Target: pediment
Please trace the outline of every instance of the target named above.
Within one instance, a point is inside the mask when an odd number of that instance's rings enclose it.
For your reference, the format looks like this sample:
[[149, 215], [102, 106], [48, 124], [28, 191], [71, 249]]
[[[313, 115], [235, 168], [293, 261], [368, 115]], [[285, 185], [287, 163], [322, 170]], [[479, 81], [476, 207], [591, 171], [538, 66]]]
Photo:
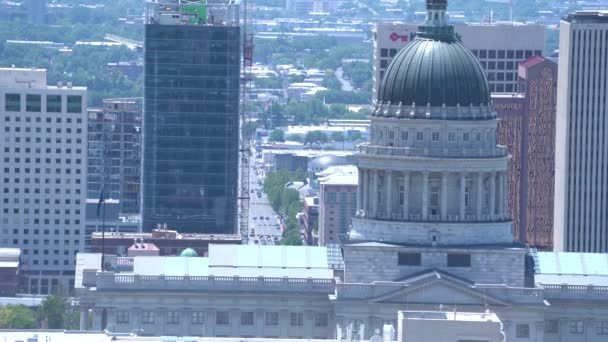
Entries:
[[492, 296], [488, 296], [481, 292], [466, 285], [443, 278], [428, 278], [427, 281], [411, 285], [381, 296], [370, 299], [370, 303], [385, 304], [414, 304], [418, 303], [427, 304], [460, 305], [480, 305], [507, 306], [508, 303]]

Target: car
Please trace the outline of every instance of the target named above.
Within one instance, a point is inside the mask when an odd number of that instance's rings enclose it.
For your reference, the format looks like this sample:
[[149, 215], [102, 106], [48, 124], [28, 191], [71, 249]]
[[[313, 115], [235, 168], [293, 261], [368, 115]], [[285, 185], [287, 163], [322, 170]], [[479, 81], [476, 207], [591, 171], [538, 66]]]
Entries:
[[256, 220], [257, 218], [258, 217], [253, 217], [253, 220]]

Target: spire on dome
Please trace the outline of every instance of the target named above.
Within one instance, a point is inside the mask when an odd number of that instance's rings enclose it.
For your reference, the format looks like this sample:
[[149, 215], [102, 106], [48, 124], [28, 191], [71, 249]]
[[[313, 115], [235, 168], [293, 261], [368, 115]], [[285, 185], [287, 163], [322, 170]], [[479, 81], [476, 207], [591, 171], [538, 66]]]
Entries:
[[447, 13], [447, 0], [426, 0], [426, 8], [427, 16], [425, 22], [419, 27], [418, 36], [425, 38], [444, 40], [455, 40], [453, 27], [449, 23]]

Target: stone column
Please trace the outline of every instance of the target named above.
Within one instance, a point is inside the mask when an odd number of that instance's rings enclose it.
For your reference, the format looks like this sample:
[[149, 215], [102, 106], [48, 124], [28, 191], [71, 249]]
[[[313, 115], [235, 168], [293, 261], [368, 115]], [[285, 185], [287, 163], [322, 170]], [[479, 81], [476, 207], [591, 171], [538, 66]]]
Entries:
[[402, 173], [404, 174], [403, 180], [404, 190], [403, 211], [403, 215], [405, 220], [409, 220], [409, 191], [410, 173], [406, 171], [406, 172]]
[[386, 174], [386, 182], [385, 180], [386, 186], [386, 214], [388, 219], [392, 219], [393, 207], [393, 172], [387, 169]]
[[359, 168], [358, 171], [358, 176], [357, 197], [357, 210], [359, 211], [364, 210], [363, 207], [363, 195], [364, 177], [364, 173], [363, 169]]
[[476, 217], [478, 221], [481, 221], [482, 216], [483, 198], [483, 173], [480, 171], [477, 175], [476, 204]]
[[460, 176], [460, 199], [459, 216], [461, 221], [465, 221], [466, 208], [465, 204], [466, 184], [466, 173], [461, 173]]
[[379, 201], [378, 195], [379, 177], [378, 170], [372, 170], [373, 181], [373, 185], [372, 185], [370, 190], [372, 198], [372, 217], [376, 218], [378, 215], [378, 199]]
[[441, 218], [442, 222], [447, 220], [448, 200], [448, 173], [443, 171], [442, 176], [441, 198]]
[[489, 205], [490, 209], [490, 218], [493, 220], [495, 218], [495, 214], [496, 194], [496, 174], [497, 173], [493, 172], [490, 175], [490, 201]]
[[362, 168], [363, 178], [364, 182], [362, 191], [363, 203], [363, 209], [365, 217], [371, 216], [369, 214], [370, 211], [369, 208], [369, 199], [370, 193], [369, 195], [370, 189], [369, 185], [370, 179], [370, 175], [368, 170], [363, 170]]
[[101, 308], [94, 308], [93, 311], [93, 325], [92, 330], [97, 331], [101, 331], [102, 329], [102, 321], [103, 309]]
[[85, 307], [81, 306], [80, 309], [80, 325], [79, 329], [82, 331], [88, 330], [88, 307]]
[[498, 219], [502, 219], [504, 217], [504, 213], [505, 187], [505, 173], [503, 172], [499, 172], [498, 175], [498, 200], [497, 211]]
[[427, 220], [428, 218], [429, 195], [428, 193], [429, 191], [429, 172], [425, 171], [424, 173], [423, 171], [422, 190], [422, 220]]

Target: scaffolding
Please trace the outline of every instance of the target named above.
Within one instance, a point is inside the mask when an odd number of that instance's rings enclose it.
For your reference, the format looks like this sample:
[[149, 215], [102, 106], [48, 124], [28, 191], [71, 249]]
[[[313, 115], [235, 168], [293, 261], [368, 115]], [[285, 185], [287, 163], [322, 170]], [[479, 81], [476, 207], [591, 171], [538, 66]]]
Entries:
[[250, 119], [249, 114], [249, 102], [251, 89], [252, 77], [251, 69], [253, 64], [253, 44], [252, 21], [251, 0], [244, 0], [242, 8], [243, 10], [243, 25], [241, 26], [243, 37], [243, 50], [241, 88], [241, 104], [240, 109], [241, 113], [240, 146], [240, 164], [239, 227], [240, 233], [244, 241], [247, 242], [249, 233], [249, 207], [250, 195], [249, 188], [250, 182], [249, 177], [251, 152], [250, 137], [243, 131]]

